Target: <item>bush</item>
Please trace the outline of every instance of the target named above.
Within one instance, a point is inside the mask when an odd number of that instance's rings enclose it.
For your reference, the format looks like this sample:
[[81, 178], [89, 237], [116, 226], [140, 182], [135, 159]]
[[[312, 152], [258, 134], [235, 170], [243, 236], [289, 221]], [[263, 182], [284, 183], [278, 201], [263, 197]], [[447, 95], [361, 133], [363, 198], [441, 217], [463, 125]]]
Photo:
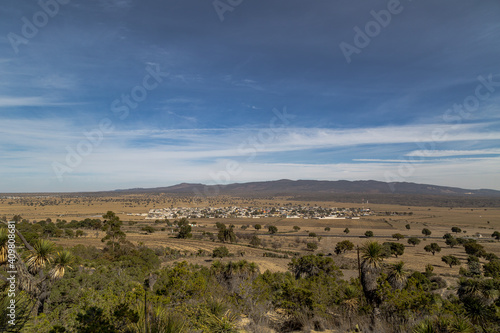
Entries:
[[364, 235], [369, 238], [374, 236], [374, 235], [373, 231], [366, 231]]
[[278, 232], [278, 230], [276, 226], [268, 226], [268, 231], [270, 234], [274, 234]]
[[230, 256], [229, 250], [224, 246], [220, 247], [218, 247], [213, 250], [212, 257], [217, 258], [221, 258]]
[[318, 246], [319, 245], [315, 242], [309, 242], [311, 243], [307, 243], [307, 246], [306, 244], [308, 250], [313, 251], [317, 250]]

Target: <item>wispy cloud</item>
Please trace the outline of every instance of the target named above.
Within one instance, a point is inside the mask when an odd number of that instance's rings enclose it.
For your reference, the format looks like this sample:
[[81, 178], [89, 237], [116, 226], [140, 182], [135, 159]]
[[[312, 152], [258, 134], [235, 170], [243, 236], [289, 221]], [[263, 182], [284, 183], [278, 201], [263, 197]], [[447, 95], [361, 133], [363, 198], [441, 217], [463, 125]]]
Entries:
[[466, 150], [415, 150], [404, 155], [406, 156], [430, 157], [432, 157], [460, 156], [481, 155], [500, 155], [500, 149], [492, 148], [493, 149], [488, 149]]

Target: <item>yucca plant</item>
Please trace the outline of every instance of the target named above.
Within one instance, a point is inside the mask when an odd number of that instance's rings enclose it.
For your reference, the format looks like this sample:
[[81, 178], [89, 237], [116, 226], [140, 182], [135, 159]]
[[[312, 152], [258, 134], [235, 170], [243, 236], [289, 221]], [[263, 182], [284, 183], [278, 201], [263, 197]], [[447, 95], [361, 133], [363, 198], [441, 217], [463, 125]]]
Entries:
[[31, 250], [26, 262], [28, 269], [31, 273], [36, 273], [42, 269], [51, 262], [52, 258], [52, 254], [55, 247], [55, 243], [43, 239], [39, 239], [33, 246], [33, 250]]
[[365, 295], [367, 299], [370, 303], [375, 303], [376, 301], [377, 277], [378, 279], [381, 269], [381, 263], [383, 259], [383, 247], [377, 242], [369, 242], [365, 243], [361, 249], [362, 254], [361, 256], [362, 260], [361, 265], [361, 282]]
[[406, 270], [404, 269], [404, 265], [405, 265], [403, 261], [401, 261], [397, 263], [393, 265], [392, 265], [388, 276], [388, 280], [391, 285], [394, 289], [399, 289], [399, 290], [403, 289], [406, 284], [408, 274]]
[[71, 268], [70, 264], [74, 261], [74, 257], [71, 252], [67, 251], [69, 250], [58, 251], [55, 257], [54, 264], [56, 265], [50, 270], [49, 274], [52, 279], [59, 279], [63, 277], [65, 273], [66, 269], [71, 269]]

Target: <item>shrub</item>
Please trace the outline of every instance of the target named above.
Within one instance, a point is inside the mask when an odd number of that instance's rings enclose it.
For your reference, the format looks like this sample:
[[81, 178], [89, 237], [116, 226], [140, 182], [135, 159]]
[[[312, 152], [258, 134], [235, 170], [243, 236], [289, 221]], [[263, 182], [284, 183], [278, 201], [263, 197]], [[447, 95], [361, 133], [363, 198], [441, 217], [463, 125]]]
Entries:
[[274, 234], [278, 232], [278, 230], [276, 226], [268, 226], [268, 231], [270, 234]]
[[394, 238], [398, 240], [399, 241], [400, 239], [404, 239], [406, 237], [400, 233], [396, 233], [392, 235], [392, 238]]
[[318, 246], [319, 245], [315, 242], [309, 242], [311, 243], [307, 243], [307, 246], [306, 244], [308, 250], [314, 251], [317, 250]]
[[373, 231], [366, 231], [364, 235], [369, 238], [374, 236], [374, 235]]
[[430, 236], [432, 233], [429, 229], [425, 228], [422, 230], [422, 234], [426, 236]]
[[220, 246], [222, 247], [218, 247], [213, 250], [212, 257], [217, 258], [221, 258], [230, 256], [229, 250], [224, 246]]

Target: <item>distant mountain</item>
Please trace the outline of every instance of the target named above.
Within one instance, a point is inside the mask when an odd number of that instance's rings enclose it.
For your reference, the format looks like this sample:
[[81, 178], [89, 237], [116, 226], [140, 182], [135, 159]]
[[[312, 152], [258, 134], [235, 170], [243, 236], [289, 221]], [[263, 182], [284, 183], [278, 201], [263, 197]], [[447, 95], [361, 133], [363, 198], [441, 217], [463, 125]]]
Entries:
[[144, 188], [140, 188], [125, 190], [118, 190], [114, 192], [141, 193], [158, 193], [190, 195], [198, 194], [213, 195], [217, 194], [224, 195], [232, 195], [258, 197], [259, 196], [300, 196], [309, 195], [316, 196], [320, 195], [323, 196], [353, 194], [378, 195], [382, 194], [387, 195], [411, 195], [444, 196], [487, 197], [500, 197], [500, 191], [485, 189], [472, 190], [453, 187], [449, 187], [433, 185], [404, 182], [394, 182], [390, 183], [370, 180], [364, 181], [348, 181], [344, 180], [334, 181], [302, 180], [295, 181], [286, 179], [281, 179], [283, 180], [241, 183], [236, 183], [225, 185], [211, 185], [182, 183], [174, 186], [142, 189]]

